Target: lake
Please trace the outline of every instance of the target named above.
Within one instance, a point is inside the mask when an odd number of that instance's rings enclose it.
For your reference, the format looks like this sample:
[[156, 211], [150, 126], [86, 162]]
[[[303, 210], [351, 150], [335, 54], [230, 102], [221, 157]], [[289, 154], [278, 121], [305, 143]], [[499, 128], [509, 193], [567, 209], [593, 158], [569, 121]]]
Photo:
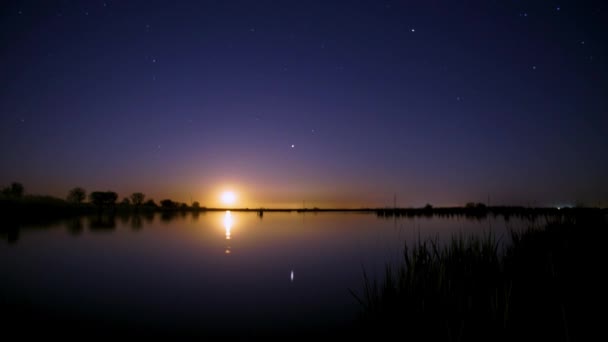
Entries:
[[381, 218], [372, 213], [342, 212], [305, 213], [289, 212], [267, 212], [261, 217], [254, 212], [200, 212], [202, 213], [152, 214], [145, 216], [84, 217], [40, 225], [23, 225], [4, 229], [0, 246], [1, 294], [6, 311], [16, 311], [15, 316], [76, 320], [94, 327], [121, 327], [130, 331], [159, 332], [182, 332], [205, 335], [236, 336], [347, 328], [361, 308], [349, 291], [361, 292], [363, 270], [375, 277], [382, 276], [386, 262], [397, 262], [402, 255], [404, 243], [432, 237], [444, 242], [455, 234], [479, 234], [491, 232], [498, 238], [508, 240], [508, 230], [532, 225], [532, 221], [489, 216], [480, 220], [463, 217]]

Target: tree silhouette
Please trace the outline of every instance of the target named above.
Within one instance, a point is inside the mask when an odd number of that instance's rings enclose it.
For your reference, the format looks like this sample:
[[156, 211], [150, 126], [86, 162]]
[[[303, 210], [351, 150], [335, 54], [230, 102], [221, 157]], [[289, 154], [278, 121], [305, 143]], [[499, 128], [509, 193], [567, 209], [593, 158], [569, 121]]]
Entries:
[[165, 199], [160, 201], [161, 207], [164, 209], [173, 209], [177, 207], [178, 205], [179, 204], [169, 199]]
[[192, 204], [192, 208], [195, 209], [199, 209], [200, 207], [200, 203], [198, 201], [194, 201]]
[[12, 182], [10, 186], [7, 187], [2, 190], [2, 194], [7, 197], [14, 198], [19, 198], [23, 197], [24, 191], [24, 186], [20, 183], [16, 182]]
[[108, 191], [104, 192], [97, 191], [93, 192], [89, 195], [90, 202], [99, 207], [108, 206], [113, 206], [117, 200], [118, 196], [116, 192]]
[[133, 205], [138, 206], [142, 205], [144, 202], [145, 196], [143, 193], [139, 192], [134, 192], [136, 193], [131, 194], [130, 198]]
[[67, 196], [67, 201], [72, 203], [79, 204], [83, 202], [85, 200], [86, 196], [86, 192], [83, 188], [79, 187], [76, 187], [69, 191], [69, 192]]
[[144, 204], [144, 206], [154, 208], [158, 207], [159, 206], [155, 203], [153, 199], [148, 199]]

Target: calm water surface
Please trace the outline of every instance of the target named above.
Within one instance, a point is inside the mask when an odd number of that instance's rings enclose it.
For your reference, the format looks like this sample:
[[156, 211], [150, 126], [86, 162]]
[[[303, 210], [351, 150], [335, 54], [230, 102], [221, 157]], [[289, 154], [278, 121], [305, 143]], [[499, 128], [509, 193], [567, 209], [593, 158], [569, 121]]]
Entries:
[[234, 212], [208, 212], [197, 214], [134, 216], [108, 218], [86, 217], [59, 222], [46, 226], [22, 226], [0, 242], [1, 291], [5, 301], [24, 302], [41, 312], [124, 323], [131, 326], [192, 330], [215, 334], [242, 334], [284, 330], [319, 329], [347, 324], [356, 316], [359, 306], [347, 289], [361, 291], [363, 267], [371, 275], [381, 276], [385, 263], [399, 260], [405, 240], [412, 242], [419, 238], [434, 237], [444, 241], [454, 234], [492, 232], [500, 239], [510, 229], [530, 225], [530, 221], [496, 218], [477, 220], [463, 218], [380, 218], [370, 213], [267, 213], [261, 218], [256, 213]]

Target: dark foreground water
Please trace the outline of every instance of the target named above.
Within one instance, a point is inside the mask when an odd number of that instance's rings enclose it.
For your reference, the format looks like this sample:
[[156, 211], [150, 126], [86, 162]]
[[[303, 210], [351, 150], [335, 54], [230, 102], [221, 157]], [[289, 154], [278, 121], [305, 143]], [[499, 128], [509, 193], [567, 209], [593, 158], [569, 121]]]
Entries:
[[208, 212], [199, 214], [99, 217], [85, 217], [36, 226], [15, 225], [4, 230], [0, 244], [0, 287], [2, 311], [16, 321], [53, 319], [67, 324], [56, 329], [70, 329], [69, 322], [87, 324], [102, 330], [119, 327], [133, 331], [242, 336], [252, 334], [313, 332], [348, 327], [356, 315], [360, 307], [348, 289], [361, 292], [363, 268], [372, 276], [382, 276], [385, 263], [398, 260], [402, 254], [404, 242], [433, 237], [443, 241], [456, 234], [479, 234], [491, 232], [498, 238], [507, 239], [507, 229], [532, 225], [529, 221], [489, 217], [480, 220], [464, 218], [380, 218], [370, 213], [266, 213], [262, 218], [255, 213], [233, 212]]

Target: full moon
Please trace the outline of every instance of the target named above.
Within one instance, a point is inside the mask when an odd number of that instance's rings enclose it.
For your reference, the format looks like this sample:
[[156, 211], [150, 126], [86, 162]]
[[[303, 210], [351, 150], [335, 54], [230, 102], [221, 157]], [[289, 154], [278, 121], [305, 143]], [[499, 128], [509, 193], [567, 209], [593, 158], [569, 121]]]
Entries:
[[221, 200], [223, 204], [228, 205], [232, 205], [234, 204], [236, 200], [236, 196], [234, 192], [230, 191], [226, 191], [221, 194]]

